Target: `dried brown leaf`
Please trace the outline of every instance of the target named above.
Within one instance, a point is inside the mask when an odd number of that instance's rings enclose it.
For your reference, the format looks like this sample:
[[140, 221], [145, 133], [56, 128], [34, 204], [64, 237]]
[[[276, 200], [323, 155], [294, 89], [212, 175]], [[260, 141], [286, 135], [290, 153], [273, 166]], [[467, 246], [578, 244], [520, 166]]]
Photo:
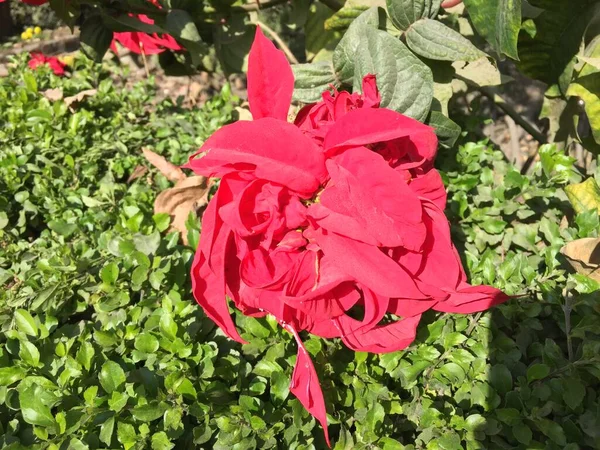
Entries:
[[93, 96], [97, 93], [97, 89], [91, 89], [87, 90], [84, 90], [73, 96], [65, 97], [64, 100], [65, 104], [70, 108], [76, 103], [78, 103], [84, 100], [85, 98]]
[[198, 213], [206, 207], [211, 184], [210, 180], [201, 176], [192, 176], [179, 180], [173, 188], [167, 189], [159, 194], [155, 201], [154, 208], [154, 213], [168, 213], [172, 218], [170, 231], [179, 231], [183, 241], [187, 246], [187, 230], [185, 224], [190, 212]]
[[141, 177], [147, 173], [148, 172], [148, 168], [144, 166], [140, 165], [137, 165], [127, 180], [127, 183], [130, 183], [136, 179]]
[[63, 99], [63, 90], [60, 88], [56, 88], [52, 89], [49, 89], [41, 93], [49, 100], [52, 101], [58, 101]]
[[587, 276], [596, 281], [600, 282], [600, 238], [581, 238], [568, 243], [560, 251], [567, 259], [576, 272]]
[[173, 164], [168, 161], [162, 156], [146, 148], [142, 149], [142, 151], [144, 156], [148, 161], [151, 164], [163, 174], [167, 178], [172, 181], [177, 182], [186, 179], [186, 175], [184, 173], [181, 168]]

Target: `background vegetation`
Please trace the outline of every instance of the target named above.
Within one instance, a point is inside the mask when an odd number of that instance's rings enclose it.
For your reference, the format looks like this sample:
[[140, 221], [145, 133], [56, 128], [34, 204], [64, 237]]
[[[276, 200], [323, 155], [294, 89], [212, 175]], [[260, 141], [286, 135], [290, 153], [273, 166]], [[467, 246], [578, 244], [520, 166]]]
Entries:
[[[367, 2], [262, 2], [263, 10], [246, 3], [163, 1], [159, 14], [140, 1], [101, 2], [52, 0], [49, 6], [70, 24], [83, 23], [81, 38], [86, 53], [101, 60], [113, 29], [142, 29], [127, 12], [153, 12], [159, 30], [174, 33], [187, 47], [188, 53], [160, 55], [165, 68], [176, 66], [188, 73], [200, 69], [241, 71], [256, 22], [266, 24], [298, 62], [296, 99], [310, 102], [330, 83], [349, 89], [365, 72], [376, 72], [385, 105], [434, 125], [442, 143], [437, 163], [449, 191], [447, 212], [455, 240], [472, 282], [492, 284], [517, 297], [487, 313], [468, 316], [428, 313], [413, 345], [404, 351], [380, 356], [350, 352], [337, 341], [303, 337], [323, 383], [334, 449], [600, 449], [600, 286], [594, 273], [600, 262], [574, 254], [587, 269], [575, 274], [560, 249], [580, 238], [597, 238], [600, 227], [600, 171], [596, 167], [599, 122], [598, 3], [590, 0], [466, 1], [464, 7], [444, 12], [437, 1], [389, 0], [386, 12]], [[192, 299], [188, 269], [201, 231], [197, 217], [189, 216], [184, 246], [166, 214], [154, 214], [154, 198], [172, 183], [148, 165], [140, 149], [149, 148], [176, 164], [182, 163], [218, 127], [239, 117], [242, 101], [226, 86], [202, 107], [182, 108], [183, 100], [164, 100], [154, 75], [134, 84], [127, 69], [77, 55], [66, 78], [55, 77], [46, 66], [31, 72], [25, 54], [12, 58], [7, 76], [0, 79], [0, 446], [7, 449], [186, 448], [225, 449], [325, 449], [321, 429], [288, 390], [296, 344], [273, 321], [234, 316], [249, 345], [241, 346], [225, 338]], [[491, 112], [479, 106], [486, 97], [540, 143], [524, 164], [516, 165], [479, 135]], [[519, 115], [519, 107], [498, 96], [508, 74], [497, 67], [510, 67], [512, 76], [527, 76], [544, 83], [543, 123]], [[571, 156], [585, 148], [585, 159]]]

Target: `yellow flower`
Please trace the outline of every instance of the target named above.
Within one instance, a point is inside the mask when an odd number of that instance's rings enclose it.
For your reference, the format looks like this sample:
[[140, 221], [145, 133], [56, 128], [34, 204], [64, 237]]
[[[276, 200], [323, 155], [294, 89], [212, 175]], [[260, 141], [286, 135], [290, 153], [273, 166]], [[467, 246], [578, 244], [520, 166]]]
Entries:
[[68, 66], [73, 66], [74, 62], [74, 56], [70, 55], [65, 55], [58, 58], [64, 64]]
[[33, 30], [34, 34], [37, 35], [41, 34], [42, 30], [39, 26], [36, 26]]

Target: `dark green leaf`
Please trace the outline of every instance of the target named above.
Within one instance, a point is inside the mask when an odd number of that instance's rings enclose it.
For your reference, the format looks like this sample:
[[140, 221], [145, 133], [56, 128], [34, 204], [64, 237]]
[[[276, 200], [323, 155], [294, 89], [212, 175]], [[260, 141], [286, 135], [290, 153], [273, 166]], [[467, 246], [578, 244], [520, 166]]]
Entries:
[[355, 58], [354, 91], [360, 91], [363, 77], [368, 74], [375, 74], [378, 88], [381, 98], [381, 107], [392, 109], [414, 118], [422, 121], [427, 117], [433, 96], [433, 77], [430, 69], [416, 57], [408, 49], [401, 41], [382, 31], [368, 27], [364, 27], [360, 43], [357, 48]]
[[435, 60], [450, 61], [474, 61], [485, 56], [483, 52], [476, 48], [472, 43], [457, 32], [438, 21], [429, 19], [421, 19], [410, 26], [406, 33], [406, 41], [411, 50], [423, 57]]

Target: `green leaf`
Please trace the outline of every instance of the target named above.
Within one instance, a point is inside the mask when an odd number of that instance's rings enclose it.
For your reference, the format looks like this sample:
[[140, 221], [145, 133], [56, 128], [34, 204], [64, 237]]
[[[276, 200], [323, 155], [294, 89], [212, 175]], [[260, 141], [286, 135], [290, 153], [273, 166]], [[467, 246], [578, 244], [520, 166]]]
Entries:
[[365, 29], [376, 29], [385, 27], [386, 14], [382, 8], [374, 7], [364, 12], [353, 22], [336, 47], [333, 54], [333, 65], [338, 80], [342, 83], [351, 84], [355, 76], [355, 62], [357, 50], [364, 37]]
[[27, 370], [14, 366], [9, 367], [0, 367], [0, 386], [9, 386], [24, 378], [27, 374]]
[[563, 446], [566, 444], [566, 437], [563, 428], [557, 423], [551, 420], [539, 418], [535, 422], [536, 426], [540, 429], [540, 431], [553, 441], [556, 444]]
[[536, 27], [536, 33], [534, 38], [525, 33], [521, 34], [519, 41], [519, 51], [520, 61], [517, 67], [529, 76], [549, 84], [557, 83], [560, 77], [578, 52], [588, 25], [600, 8], [599, 4], [594, 0], [531, 0], [530, 3], [534, 6], [544, 10], [539, 16], [533, 19]]
[[378, 88], [381, 98], [381, 107], [392, 109], [419, 120], [423, 121], [428, 116], [433, 96], [433, 78], [431, 70], [422, 62], [401, 42], [387, 33], [373, 28], [364, 27], [361, 41], [357, 48], [355, 58], [354, 91], [360, 91], [363, 77], [368, 74], [375, 74]]
[[456, 61], [452, 64], [456, 75], [468, 83], [476, 87], [493, 86], [499, 85], [511, 79], [510, 77], [503, 76], [495, 65], [490, 61], [488, 57], [483, 57], [471, 62]]
[[37, 336], [38, 332], [38, 328], [36, 322], [33, 318], [29, 312], [23, 309], [17, 309], [14, 313], [14, 319], [19, 330], [31, 336]]
[[54, 427], [56, 423], [49, 407], [43, 403], [43, 389], [39, 386], [34, 384], [19, 393], [19, 401], [23, 418], [29, 424], [47, 427]]
[[429, 19], [421, 19], [410, 26], [406, 33], [406, 38], [407, 44], [411, 50], [423, 57], [435, 60], [450, 61], [474, 61], [486, 56], [485, 53], [476, 48], [473, 44], [459, 33], [438, 21]]
[[600, 213], [600, 188], [592, 176], [581, 183], [569, 185], [565, 189], [566, 194], [576, 213], [582, 213], [589, 210], [596, 210]]
[[425, 18], [435, 18], [439, 10], [442, 0], [387, 0], [386, 3], [389, 16], [395, 26], [401, 30], [406, 30], [413, 24], [419, 20]]
[[101, 62], [105, 54], [109, 48], [113, 38], [113, 33], [105, 24], [101, 16], [96, 15], [92, 15], [85, 20], [81, 27], [80, 37], [81, 49], [88, 57], [96, 62]]
[[22, 76], [25, 86], [29, 92], [36, 93], [38, 92], [38, 85], [35, 77], [32, 73], [28, 72], [23, 72]]
[[497, 364], [493, 366], [492, 365], [489, 376], [489, 380], [491, 384], [500, 394], [504, 394], [512, 390], [512, 386], [513, 382], [511, 373], [505, 365], [501, 364]]
[[166, 404], [154, 402], [154, 403], [138, 406], [135, 407], [131, 412], [134, 418], [140, 421], [145, 422], [150, 422], [159, 418], [163, 415], [167, 408]]
[[2, 230], [8, 225], [9, 221], [6, 212], [2, 211], [0, 211], [0, 230]]
[[119, 266], [115, 263], [109, 263], [102, 268], [100, 272], [100, 276], [103, 282], [110, 285], [114, 285], [118, 278], [119, 272]]
[[123, 422], [117, 422], [117, 438], [120, 443], [127, 449], [137, 442], [138, 436], [133, 425]]
[[99, 377], [100, 384], [107, 393], [111, 393], [117, 389], [123, 384], [125, 383], [126, 379], [125, 373], [119, 364], [113, 361], [108, 361], [103, 364], [100, 372]]
[[161, 238], [160, 234], [156, 229], [152, 234], [148, 235], [137, 233], [133, 236], [133, 239], [136, 249], [146, 255], [151, 255], [156, 253], [160, 244]]
[[177, 335], [178, 327], [171, 315], [167, 313], [163, 313], [160, 319], [159, 323], [159, 327], [163, 335], [171, 340], [175, 339]]
[[461, 132], [461, 127], [443, 114], [437, 111], [431, 111], [427, 124], [434, 128], [435, 132], [438, 137], [439, 143], [444, 146], [449, 148], [453, 147]]
[[100, 441], [104, 443], [108, 446], [110, 446], [112, 438], [114, 427], [115, 420], [113, 416], [108, 419], [101, 425], [99, 437]]
[[529, 445], [532, 439], [533, 435], [532, 431], [531, 431], [530, 427], [523, 423], [520, 423], [512, 427], [512, 432], [515, 438], [519, 442], [525, 445]]
[[358, 16], [368, 9], [368, 6], [360, 5], [344, 4], [342, 8], [324, 21], [324, 30], [331, 31], [345, 31]]
[[21, 359], [31, 366], [36, 367], [39, 365], [40, 355], [39, 351], [35, 345], [27, 341], [20, 341], [20, 348], [19, 355]]
[[270, 390], [271, 398], [278, 400], [278, 404], [280, 404], [288, 397], [289, 393], [290, 380], [289, 376], [286, 376], [285, 373], [279, 371], [275, 371], [271, 373]]
[[564, 401], [571, 409], [575, 410], [582, 402], [586, 394], [586, 387], [578, 378], [570, 377], [563, 379], [563, 389], [562, 396]]
[[323, 92], [327, 90], [331, 84], [337, 84], [331, 63], [326, 61], [308, 64], [296, 64], [292, 66], [295, 80], [293, 99], [303, 103], [310, 103], [319, 101]]
[[191, 56], [193, 65], [197, 67], [201, 65], [203, 56], [208, 53], [208, 49], [206, 45], [202, 40], [195, 23], [193, 19], [188, 12], [181, 9], [172, 9], [167, 15], [165, 25], [167, 32], [177, 39], [184, 42]]
[[521, 0], [463, 0], [474, 26], [478, 33], [484, 37], [498, 54], [505, 54], [514, 59], [518, 59], [517, 41], [521, 27]]
[[507, 224], [506, 222], [500, 219], [491, 218], [487, 218], [484, 222], [481, 223], [481, 227], [488, 233], [493, 234], [498, 234], [502, 232], [505, 228]]
[[153, 220], [158, 230], [158, 231], [162, 232], [168, 229], [171, 221], [171, 216], [167, 213], [159, 213], [153, 215]]
[[529, 383], [533, 381], [542, 379], [547, 377], [550, 372], [550, 368], [545, 364], [535, 364], [528, 368], [527, 373], [527, 379]]
[[134, 345], [137, 350], [145, 353], [149, 354], [153, 353], [157, 351], [159, 347], [159, 343], [158, 339], [154, 337], [151, 333], [145, 332], [136, 337]]
[[48, 223], [48, 227], [52, 230], [61, 235], [65, 237], [69, 237], [71, 235], [77, 230], [77, 224], [68, 223], [63, 220], [50, 220]]
[[594, 140], [597, 144], [600, 144], [600, 73], [597, 72], [575, 79], [569, 86], [567, 90], [567, 96], [574, 96], [578, 97], [584, 101], [584, 107], [589, 120]]
[[152, 450], [169, 450], [175, 447], [175, 444], [172, 443], [165, 432], [161, 431], [152, 435], [151, 444]]
[[481, 431], [485, 427], [486, 423], [486, 418], [479, 414], [472, 414], [466, 418], [465, 423], [465, 429], [472, 432]]

